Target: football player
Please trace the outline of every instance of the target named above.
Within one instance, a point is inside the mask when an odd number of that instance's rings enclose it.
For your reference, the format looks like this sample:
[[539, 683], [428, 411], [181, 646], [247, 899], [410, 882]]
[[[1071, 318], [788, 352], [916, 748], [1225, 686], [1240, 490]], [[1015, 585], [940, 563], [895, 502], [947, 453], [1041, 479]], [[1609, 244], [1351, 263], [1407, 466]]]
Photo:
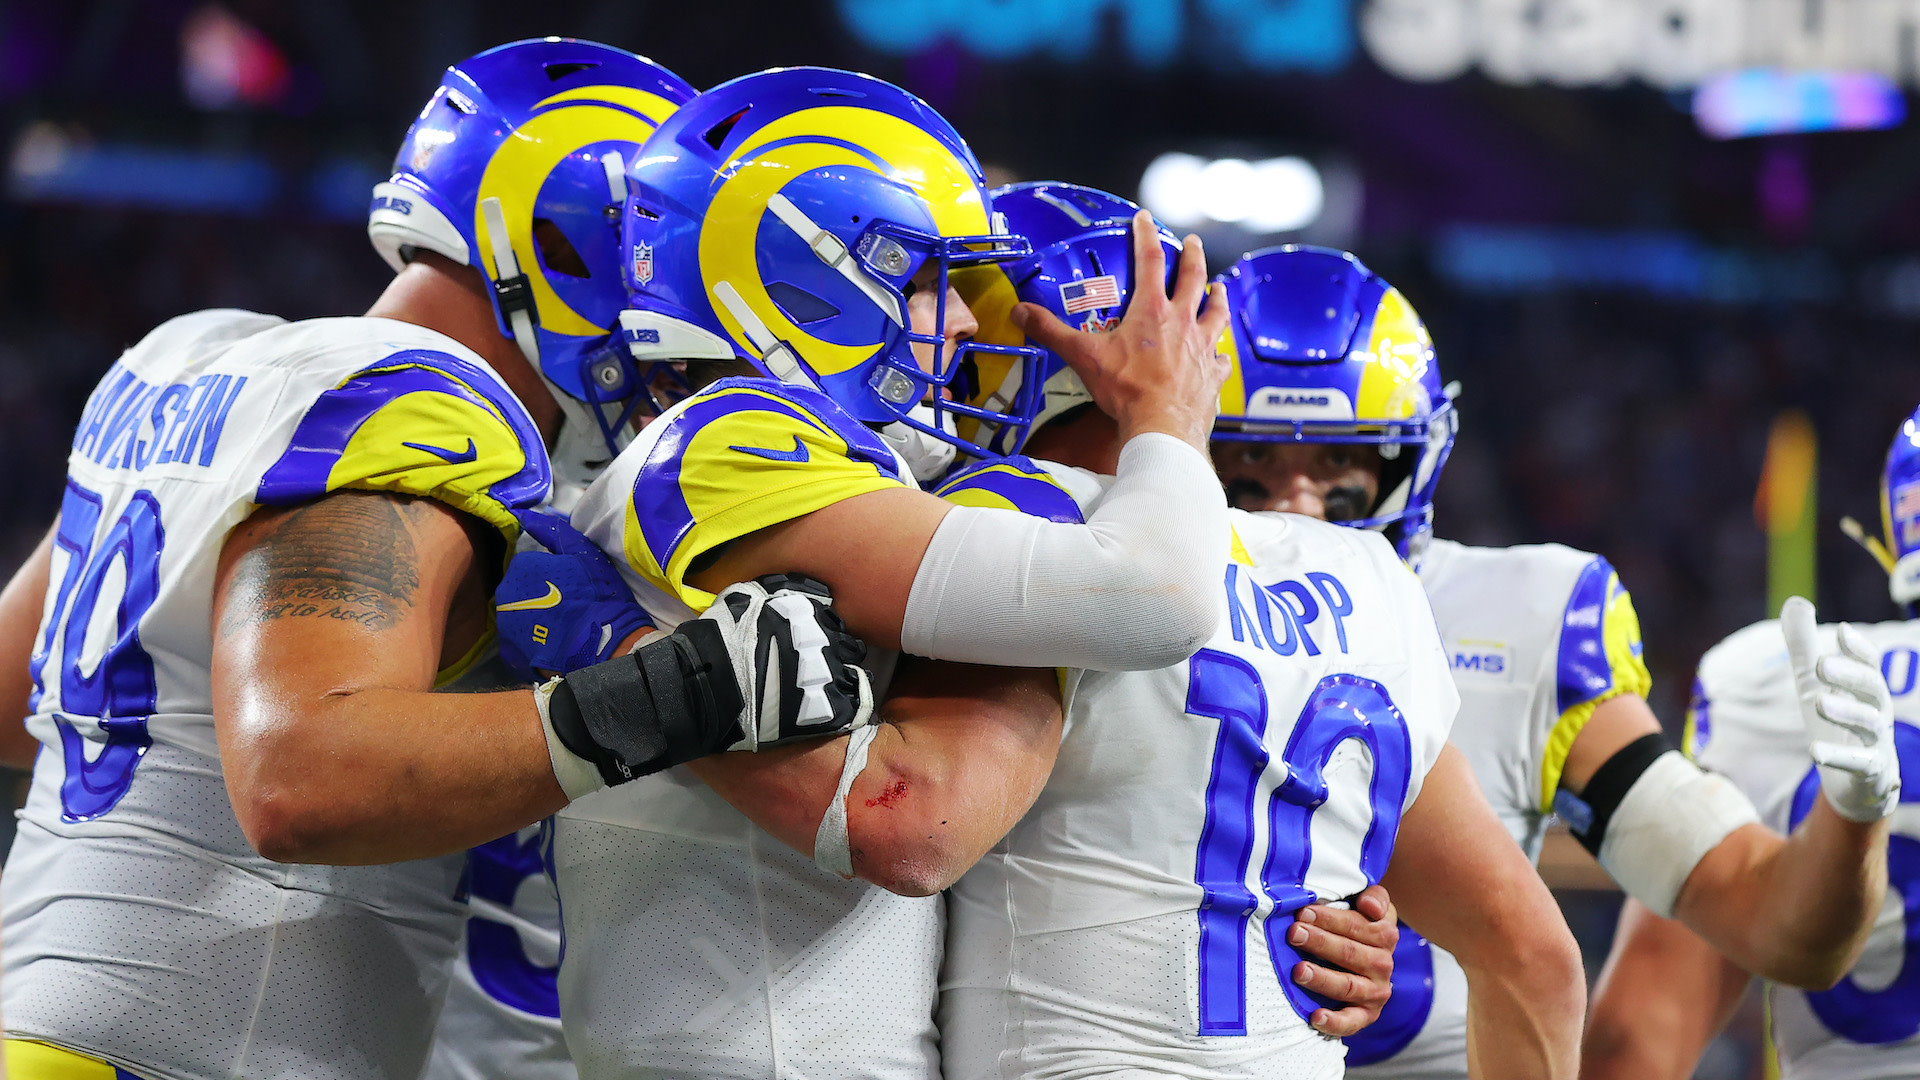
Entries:
[[[1788, 840], [1762, 826], [1751, 802], [1727, 779], [1704, 772], [1668, 745], [1644, 698], [1649, 685], [1631, 599], [1606, 559], [1557, 545], [1475, 548], [1431, 538], [1432, 494], [1455, 430], [1451, 395], [1442, 390], [1426, 331], [1402, 296], [1348, 254], [1316, 248], [1277, 248], [1244, 257], [1225, 278], [1233, 304], [1235, 371], [1226, 384], [1213, 450], [1231, 500], [1238, 506], [1296, 512], [1386, 533], [1416, 567], [1431, 599], [1463, 703], [1451, 740], [1465, 754], [1513, 840], [1536, 859], [1549, 814], [1558, 813], [1627, 893], [1662, 916], [1677, 916], [1746, 968], [1796, 985], [1827, 986], [1851, 963], [1879, 906], [1886, 825], [1821, 801]], [[1354, 1043], [1355, 1076], [1465, 1076], [1468, 1060], [1465, 981], [1458, 961], [1404, 926], [1396, 958], [1395, 993], [1381, 1022]], [[1807, 678], [1834, 679], [1833, 693], [1870, 702], [1885, 692], [1829, 657]], [[1866, 767], [1850, 758], [1833, 767]]]
[[[953, 439], [945, 385], [971, 369], [973, 318], [945, 279], [948, 268], [1023, 252], [1019, 240], [996, 233], [977, 163], [952, 128], [909, 94], [863, 75], [791, 68], [743, 78], [701, 94], [652, 137], [629, 174], [627, 337], [643, 360], [684, 359], [696, 384], [737, 371], [778, 375], [714, 381], [652, 423], [584, 497], [573, 521], [615, 556], [627, 591], [664, 627], [688, 615], [731, 580], [775, 559], [829, 583], [850, 627], [871, 640], [954, 660], [1028, 665], [1155, 666], [1186, 655], [1216, 616], [1217, 577], [1225, 564], [1224, 506], [1202, 449], [1219, 377], [1200, 250], [1191, 248], [1172, 297], [1163, 290], [1126, 334], [1098, 340], [1076, 357], [1130, 436], [1111, 498], [1087, 525], [945, 503], [917, 489], [912, 464], [874, 431], [900, 424], [924, 437], [904, 444], [929, 459]], [[1055, 673], [912, 665], [894, 681], [884, 730], [776, 758], [766, 770], [678, 770], [581, 801], [557, 821], [554, 854], [568, 941], [559, 984], [569, 1043], [583, 1075], [934, 1076], [939, 1070], [932, 1016], [945, 906], [937, 893], [1006, 830], [1045, 777], [1061, 721]], [[593, 660], [600, 634], [571, 629], [567, 603], [546, 613], [527, 655], [556, 640], [585, 643], [583, 654], [546, 660], [547, 668]], [[793, 826], [760, 831], [721, 796], [779, 805]], [[1030, 350], [1000, 349], [1002, 367], [1032, 359]]]
[[[1519, 852], [1484, 839], [1501, 833], [1456, 751], [1441, 752], [1455, 697], [1423, 593], [1390, 546], [1296, 517], [1235, 513], [1224, 617], [1209, 645], [1186, 663], [1151, 673], [1078, 673], [1070, 679], [1066, 726], [1052, 778], [1020, 825], [954, 887], [940, 1016], [947, 1076], [1081, 1075], [1339, 1076], [1344, 1049], [1308, 1026], [1319, 1003], [1287, 980], [1297, 958], [1286, 918], [1313, 899], [1343, 897], [1388, 875], [1394, 893], [1493, 976], [1476, 985], [1475, 1016], [1483, 1075], [1571, 1076], [1584, 989], [1576, 947], [1546, 891]], [[995, 191], [995, 204], [1037, 248], [1033, 257], [970, 280], [984, 312], [1000, 311], [989, 296], [1009, 290], [1057, 319], [1031, 321], [1023, 336], [1051, 345], [1071, 331], [1124, 327], [1131, 283], [1154, 280], [1152, 262], [1129, 258], [1124, 225], [1135, 207], [1109, 194], [1048, 182]], [[941, 490], [949, 498], [1013, 503], [1041, 513], [1098, 503], [1101, 472], [1113, 464], [1113, 429], [1072, 373], [1051, 358], [1041, 370], [1046, 401], [1026, 454], [961, 474]], [[999, 449], [1020, 449], [1020, 432], [985, 424], [974, 436]], [[985, 318], [982, 336], [1018, 343], [1023, 335]]]
[[[1769, 827], [1798, 836], [1806, 820], [1829, 811], [1860, 823], [1891, 820], [1884, 859], [1849, 868], [1864, 892], [1891, 885], [1861, 953], [1848, 970], [1801, 988], [1770, 980], [1766, 986], [1772, 1039], [1782, 1076], [1798, 1080], [1867, 1080], [1913, 1076], [1920, 1057], [1920, 899], [1920, 756], [1915, 687], [1920, 673], [1920, 623], [1913, 620], [1920, 597], [1920, 414], [1917, 410], [1894, 437], [1880, 481], [1886, 543], [1867, 542], [1890, 573], [1890, 594], [1909, 618], [1866, 626], [1815, 626], [1810, 604], [1789, 601], [1778, 618], [1742, 629], [1708, 651], [1700, 663], [1687, 725], [1688, 753], [1701, 764], [1724, 774], [1753, 799]], [[1689, 928], [1629, 899], [1595, 997], [1583, 1075], [1604, 1078], [1689, 1077], [1705, 1046], [1728, 1020], [1750, 980], [1749, 972]], [[1816, 654], [1818, 672], [1860, 685], [1862, 700], [1838, 696], [1807, 675]]]
[[58, 523], [0, 597], [0, 697], [41, 745], [4, 881], [6, 1054], [11, 1076], [410, 1078], [419, 1075], [461, 926], [461, 851], [550, 815], [585, 769], [611, 783], [714, 751], [778, 741], [781, 687], [762, 678], [809, 664], [809, 702], [830, 705], [813, 732], [859, 722], [865, 675], [814, 591], [735, 590], [715, 612], [614, 661], [528, 691], [435, 696], [434, 687], [473, 687], [490, 637], [491, 587], [527, 511], [548, 494], [548, 449], [604, 461], [622, 438], [635, 371], [623, 351], [601, 352], [621, 299], [587, 283], [614, 278], [622, 159], [692, 91], [649, 60], [604, 46], [550, 39], [492, 49], [450, 70], [407, 137], [394, 180], [376, 188], [371, 234], [398, 274], [367, 316], [297, 322], [226, 309], [171, 319], [121, 356], [93, 392], [75, 432]]

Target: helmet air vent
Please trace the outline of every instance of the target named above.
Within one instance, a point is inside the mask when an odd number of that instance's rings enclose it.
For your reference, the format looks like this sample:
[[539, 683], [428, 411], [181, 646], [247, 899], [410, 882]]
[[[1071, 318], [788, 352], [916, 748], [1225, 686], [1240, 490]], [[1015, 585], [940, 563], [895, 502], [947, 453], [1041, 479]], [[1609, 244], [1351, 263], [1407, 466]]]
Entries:
[[825, 299], [789, 283], [781, 281], [767, 282], [766, 290], [769, 296], [795, 324], [804, 325], [835, 317], [840, 314], [840, 310]]
[[599, 67], [599, 61], [575, 61], [573, 62], [552, 62], [544, 65], [544, 70], [549, 80], [555, 82], [574, 74]]
[[582, 257], [560, 229], [553, 221], [543, 218], [534, 218], [532, 233], [542, 261], [549, 270], [574, 278], [587, 279], [591, 276], [589, 268]]
[[818, 96], [825, 97], [854, 98], [863, 98], [867, 96], [864, 92], [840, 87], [816, 87], [810, 88], [810, 92]]
[[715, 150], [719, 150], [726, 139], [740, 119], [753, 107], [749, 105], [721, 121], [705, 132], [702, 139]]
[[456, 111], [465, 115], [475, 115], [478, 111], [474, 103], [463, 94], [451, 88], [446, 88], [443, 99], [447, 105]]

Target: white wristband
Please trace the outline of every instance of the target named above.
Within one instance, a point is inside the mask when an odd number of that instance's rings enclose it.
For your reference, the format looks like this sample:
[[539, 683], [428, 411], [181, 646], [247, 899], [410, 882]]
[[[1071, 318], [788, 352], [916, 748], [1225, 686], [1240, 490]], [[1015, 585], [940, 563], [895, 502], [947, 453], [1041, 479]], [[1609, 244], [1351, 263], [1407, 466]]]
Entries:
[[555, 777], [570, 802], [606, 786], [604, 779], [595, 765], [570, 751], [554, 732], [550, 715], [550, 698], [562, 679], [557, 676], [533, 688], [535, 701], [549, 753], [550, 763]]
[[834, 795], [816, 831], [814, 860], [820, 867], [843, 878], [853, 877], [846, 802], [852, 784], [866, 766], [872, 741], [878, 735], [879, 725], [870, 725], [851, 732], [842, 772]]

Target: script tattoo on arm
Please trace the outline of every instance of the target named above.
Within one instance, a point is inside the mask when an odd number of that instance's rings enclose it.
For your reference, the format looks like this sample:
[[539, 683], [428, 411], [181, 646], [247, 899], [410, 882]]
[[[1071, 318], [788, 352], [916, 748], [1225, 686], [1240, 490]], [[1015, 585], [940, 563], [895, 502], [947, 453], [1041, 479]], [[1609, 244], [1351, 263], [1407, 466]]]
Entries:
[[420, 499], [361, 492], [339, 492], [285, 512], [269, 523], [261, 540], [236, 568], [232, 594], [247, 601], [229, 606], [223, 632], [247, 623], [305, 617], [355, 622], [370, 630], [386, 629], [410, 613], [420, 583], [416, 534], [421, 515], [433, 512]]

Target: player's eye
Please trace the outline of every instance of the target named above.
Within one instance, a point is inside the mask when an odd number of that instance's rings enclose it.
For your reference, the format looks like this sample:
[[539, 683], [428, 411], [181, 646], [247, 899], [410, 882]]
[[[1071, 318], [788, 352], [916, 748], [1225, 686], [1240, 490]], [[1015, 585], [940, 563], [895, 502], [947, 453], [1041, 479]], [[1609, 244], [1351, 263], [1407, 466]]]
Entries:
[[1344, 470], [1353, 466], [1355, 458], [1351, 450], [1343, 446], [1336, 446], [1329, 448], [1326, 459], [1329, 466], [1337, 470]]
[[1265, 464], [1270, 456], [1270, 448], [1264, 443], [1251, 442], [1242, 444], [1240, 454], [1241, 464], [1256, 466]]

